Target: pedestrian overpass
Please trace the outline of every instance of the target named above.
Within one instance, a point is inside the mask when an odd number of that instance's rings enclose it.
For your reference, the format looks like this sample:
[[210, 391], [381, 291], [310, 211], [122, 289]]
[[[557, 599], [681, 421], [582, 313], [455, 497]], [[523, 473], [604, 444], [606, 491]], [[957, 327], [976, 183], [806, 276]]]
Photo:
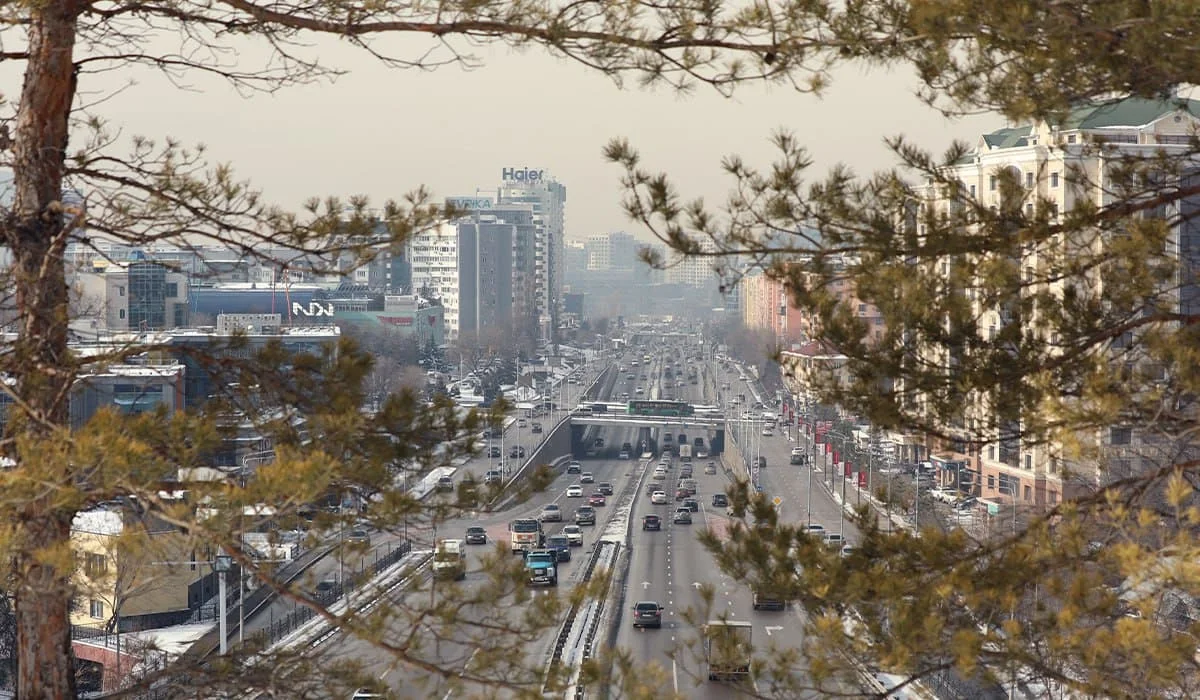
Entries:
[[[658, 455], [658, 446], [663, 443], [677, 444], [681, 437], [692, 445], [697, 437], [711, 456], [720, 455], [724, 448], [725, 418], [712, 407], [697, 406], [693, 415], [679, 416], [645, 415], [630, 414], [626, 403], [594, 403], [574, 409], [569, 416], [572, 454], [578, 457], [616, 457], [622, 446], [607, 439], [602, 447], [596, 447], [593, 438], [588, 438], [589, 433], [594, 436], [601, 429], [634, 428], [637, 439], [630, 441], [636, 453], [644, 450], [643, 444]], [[661, 439], [668, 434], [673, 438], [669, 441]]]

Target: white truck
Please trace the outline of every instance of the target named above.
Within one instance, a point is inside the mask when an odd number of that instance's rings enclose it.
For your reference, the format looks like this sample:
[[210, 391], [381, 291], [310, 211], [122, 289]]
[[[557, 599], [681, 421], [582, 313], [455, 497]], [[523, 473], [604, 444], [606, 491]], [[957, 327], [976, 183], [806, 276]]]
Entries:
[[438, 542], [435, 552], [432, 566], [434, 578], [441, 580], [463, 580], [466, 575], [466, 559], [463, 540], [458, 539], [443, 539]]
[[752, 626], [750, 622], [726, 620], [710, 620], [703, 626], [703, 649], [708, 672], [708, 681], [743, 681], [749, 678], [752, 654]]
[[690, 462], [692, 459], [692, 446], [685, 443], [679, 443], [678, 447], [679, 457], [682, 462]]

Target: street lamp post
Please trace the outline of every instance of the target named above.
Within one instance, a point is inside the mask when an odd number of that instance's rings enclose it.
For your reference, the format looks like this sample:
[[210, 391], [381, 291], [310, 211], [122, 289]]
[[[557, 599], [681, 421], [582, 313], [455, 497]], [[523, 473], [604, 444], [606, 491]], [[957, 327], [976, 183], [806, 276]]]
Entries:
[[225, 554], [217, 554], [213, 563], [213, 571], [218, 574], [218, 606], [220, 642], [219, 647], [219, 654], [223, 656], [228, 652], [226, 596], [227, 592], [226, 574], [232, 569], [232, 557]]

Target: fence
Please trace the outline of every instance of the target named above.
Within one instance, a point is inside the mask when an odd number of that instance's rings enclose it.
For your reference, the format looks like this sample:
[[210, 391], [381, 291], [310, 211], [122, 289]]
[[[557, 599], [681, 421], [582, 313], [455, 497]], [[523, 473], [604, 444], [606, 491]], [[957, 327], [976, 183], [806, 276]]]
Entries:
[[[326, 586], [324, 581], [311, 595], [320, 606], [327, 609], [347, 593], [356, 589], [396, 563], [411, 551], [411, 542], [406, 541], [372, 562], [360, 561], [360, 567]], [[255, 642], [268, 646], [275, 644], [317, 615], [316, 610], [310, 606], [298, 605], [291, 612], [281, 619], [271, 621], [268, 626], [255, 632], [251, 637]]]

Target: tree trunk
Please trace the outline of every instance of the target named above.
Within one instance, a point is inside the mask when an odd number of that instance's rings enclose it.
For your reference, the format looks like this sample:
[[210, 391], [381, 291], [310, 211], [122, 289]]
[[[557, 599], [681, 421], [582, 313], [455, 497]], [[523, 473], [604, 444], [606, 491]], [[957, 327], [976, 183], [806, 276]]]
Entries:
[[[13, 148], [14, 199], [12, 212], [3, 225], [4, 238], [13, 255], [12, 282], [20, 327], [7, 361], [26, 415], [10, 421], [8, 431], [19, 430], [34, 439], [53, 439], [57, 430], [66, 427], [68, 415], [67, 389], [73, 381], [74, 371], [67, 349], [68, 297], [63, 260], [67, 234], [61, 202], [65, 154], [76, 81], [73, 59], [77, 19], [83, 6], [76, 0], [48, 0], [30, 5], [29, 54], [16, 121]], [[24, 700], [69, 700], [76, 697], [69, 619], [72, 572], [59, 553], [68, 547], [73, 513], [62, 505], [66, 499], [53, 492], [21, 505], [14, 561], [18, 659], [17, 695]], [[44, 482], [72, 487], [68, 464], [25, 464], [16, 453], [17, 469], [35, 471]]]

